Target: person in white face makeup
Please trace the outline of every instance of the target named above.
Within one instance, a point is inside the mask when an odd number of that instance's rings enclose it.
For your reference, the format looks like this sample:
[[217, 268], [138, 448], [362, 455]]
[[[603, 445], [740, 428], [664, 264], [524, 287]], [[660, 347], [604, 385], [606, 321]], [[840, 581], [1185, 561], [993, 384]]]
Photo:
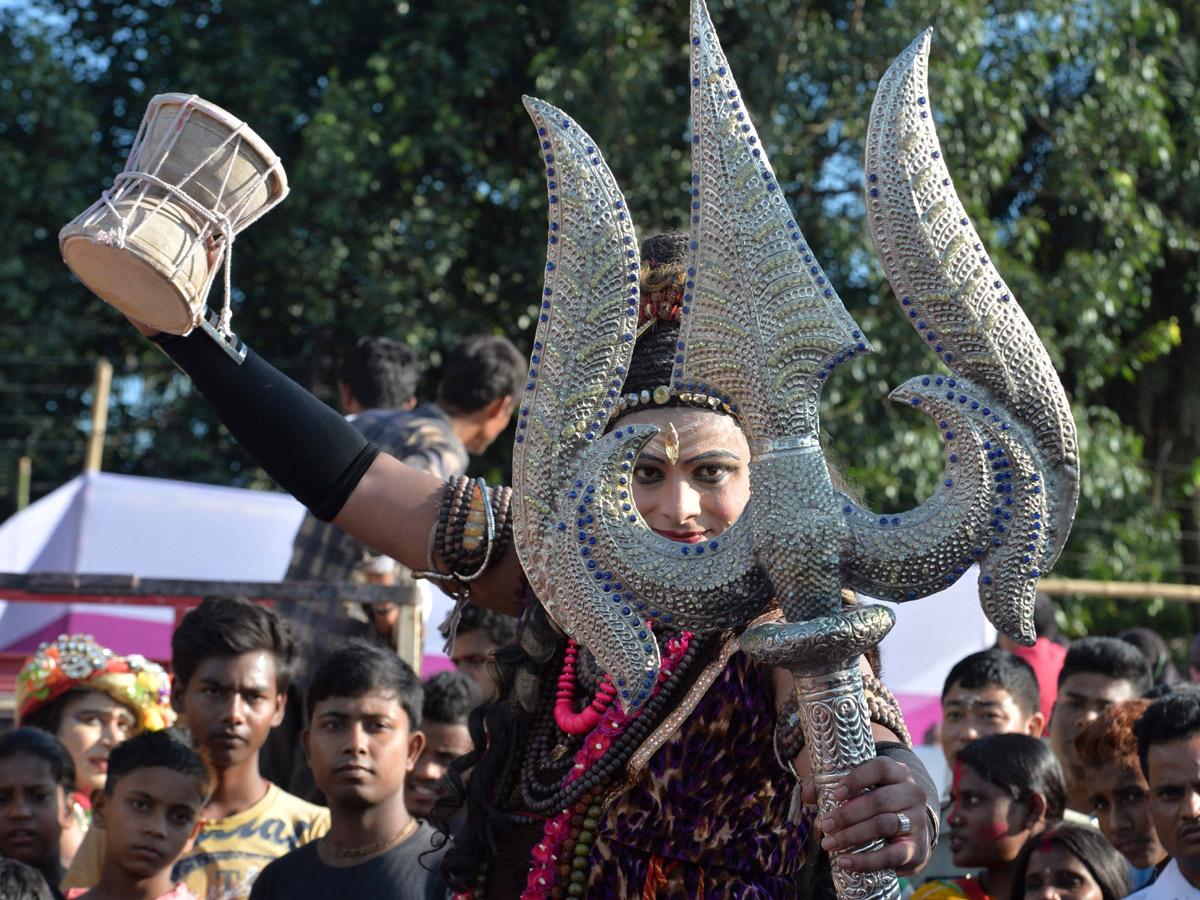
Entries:
[[[564, 637], [537, 606], [529, 606], [516, 644], [495, 654], [508, 694], [471, 717], [476, 746], [490, 745], [453, 765], [451, 779], [470, 773], [469, 783], [458, 785], [468, 807], [468, 823], [447, 856], [447, 875], [464, 883], [480, 876], [472, 861], [481, 853], [469, 824], [487, 814], [524, 812], [529, 822], [495, 830], [496, 859], [532, 858], [534, 868], [490, 865], [485, 877], [488, 896], [516, 897], [543, 878], [584, 885], [588, 897], [654, 896], [659, 898], [728, 896], [734, 890], [763, 891], [774, 898], [803, 895], [804, 830], [816, 823], [795, 824], [787, 819], [794, 776], [778, 763], [777, 710], [787, 702], [792, 676], [747, 660], [737, 649], [736, 636], [689, 637], [687, 648], [643, 714], [621, 733], [606, 715], [586, 717], [604, 703], [603, 674], [589, 653]], [[660, 234], [642, 245], [642, 314], [645, 320], [613, 417], [619, 425], [653, 425], [659, 430], [635, 459], [630, 475], [631, 497], [647, 527], [667, 540], [690, 545], [712, 541], [737, 521], [750, 499], [750, 448], [734, 414], [718, 402], [694, 395], [676, 396], [668, 388], [678, 339], [685, 236]], [[870, 870], [886, 858], [905, 871], [920, 867], [928, 844], [926, 796], [904, 764], [882, 757], [854, 775], [880, 787], [871, 795], [879, 804], [850, 810], [845, 821], [823, 823], [825, 849], [848, 847], [868, 832], [881, 837], [900, 811], [921, 824], [923, 834], [911, 844], [891, 843], [873, 859], [855, 861]], [[498, 796], [490, 789], [513, 754], [521, 759], [517, 785], [509, 796]], [[655, 630], [668, 658], [682, 636], [661, 625]], [[528, 713], [514, 705], [531, 689], [543, 698]], [[566, 878], [550, 860], [569, 852], [573, 862]], [[537, 687], [526, 676], [533, 662], [542, 660]], [[877, 729], [878, 739], [895, 741], [895, 736]], [[581, 835], [570, 838], [577, 817]]]

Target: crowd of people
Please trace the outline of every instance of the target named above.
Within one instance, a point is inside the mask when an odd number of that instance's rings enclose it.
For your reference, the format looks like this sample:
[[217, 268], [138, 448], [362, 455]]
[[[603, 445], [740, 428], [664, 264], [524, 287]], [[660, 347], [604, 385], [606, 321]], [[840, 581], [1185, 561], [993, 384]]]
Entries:
[[[251, 896], [331, 896], [367, 877], [402, 897], [443, 897], [446, 891], [436, 870], [441, 851], [429, 822], [435, 802], [447, 793], [443, 776], [449, 762], [472, 749], [465, 719], [484, 696], [473, 677], [459, 670], [437, 673], [424, 686], [398, 654], [378, 644], [354, 638], [324, 656], [307, 691], [302, 746], [322, 804], [311, 803], [262, 776], [262, 751], [271, 732], [281, 724], [298, 653], [289, 625], [277, 612], [240, 597], [209, 597], [188, 613], [173, 635], [170, 686], [159, 666], [134, 657], [118, 657], [86, 636], [64, 636], [42, 648], [20, 671], [17, 727], [0, 738], [0, 853], [7, 867], [0, 879], [0, 896], [120, 898], [239, 898]], [[307, 872], [302, 848], [313, 854], [322, 837], [342, 881]], [[142, 678], [146, 692], [113, 683], [112, 673]], [[375, 853], [365, 834], [391, 835], [385, 853]], [[19, 862], [38, 872], [36, 880], [17, 866]], [[267, 868], [286, 855], [287, 866]]]
[[[19, 673], [17, 729], [0, 737], [0, 896], [232, 900], [342, 895], [445, 898], [442, 858], [465, 822], [447, 773], [475, 750], [469, 720], [497, 690], [495, 652], [503, 656], [516, 635], [487, 610], [469, 604], [460, 618], [460, 667], [421, 682], [396, 653], [381, 643], [351, 638], [319, 659], [305, 694], [300, 742], [320, 804], [298, 797], [309, 783], [275, 783], [264, 778], [264, 746], [282, 722], [300, 654], [289, 624], [277, 611], [241, 598], [209, 597], [184, 617], [173, 637], [170, 680], [160, 666], [139, 657], [119, 657], [86, 636], [63, 637], [39, 650]], [[1140, 642], [1089, 636], [1064, 647], [1048, 724], [1042, 711], [1038, 672], [1020, 656], [999, 646], [969, 655], [953, 666], [943, 688], [940, 742], [954, 779], [942, 805], [941, 841], [924, 867], [904, 880], [914, 900], [1064, 898], [1075, 900], [1179, 900], [1200, 897], [1200, 688], [1156, 666]]]
[[[969, 655], [954, 666], [943, 687], [940, 739], [954, 781], [943, 809], [947, 851], [935, 852], [913, 897], [919, 900], [1044, 897], [1104, 900], [1136, 895], [1140, 900], [1200, 898], [1200, 686], [1182, 680], [1174, 668], [1163, 665], [1156, 644], [1124, 634], [1119, 637], [1086, 637], [1062, 647], [1061, 661], [1049, 670], [1056, 694], [1045, 720], [1038, 671], [1017, 653], [997, 647]], [[1018, 648], [1040, 662], [1046, 655], [1035, 649]]]

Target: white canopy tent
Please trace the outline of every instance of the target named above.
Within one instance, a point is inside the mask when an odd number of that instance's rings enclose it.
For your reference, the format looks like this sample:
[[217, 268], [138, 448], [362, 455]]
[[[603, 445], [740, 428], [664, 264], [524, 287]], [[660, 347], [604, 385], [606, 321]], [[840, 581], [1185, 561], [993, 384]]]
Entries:
[[99, 472], [80, 475], [0, 525], [0, 572], [62, 572], [78, 574], [135, 574], [147, 578], [162, 578], [269, 582], [281, 580], [290, 560], [292, 541], [305, 510], [290, 495]]

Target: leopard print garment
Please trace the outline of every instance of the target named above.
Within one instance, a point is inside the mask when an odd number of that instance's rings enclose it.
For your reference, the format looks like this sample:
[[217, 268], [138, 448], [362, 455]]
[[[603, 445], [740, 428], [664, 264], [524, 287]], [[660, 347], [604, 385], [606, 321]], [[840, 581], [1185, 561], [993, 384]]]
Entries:
[[652, 869], [655, 900], [757, 900], [799, 898], [797, 875], [801, 867], [807, 823], [796, 827], [787, 821], [793, 781], [777, 763], [774, 751], [775, 714], [771, 671], [736, 652], [678, 731], [651, 758], [635, 783], [612, 802], [599, 828], [590, 858], [587, 898], [642, 898]]

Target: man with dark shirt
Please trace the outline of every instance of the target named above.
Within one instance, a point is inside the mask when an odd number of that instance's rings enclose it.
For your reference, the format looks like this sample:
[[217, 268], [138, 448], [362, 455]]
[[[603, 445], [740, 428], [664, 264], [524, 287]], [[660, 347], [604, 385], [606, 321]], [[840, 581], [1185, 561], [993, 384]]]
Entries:
[[[351, 422], [364, 436], [401, 461], [447, 481], [465, 473], [469, 454], [482, 453], [508, 425], [517, 395], [523, 383], [526, 362], [506, 338], [478, 334], [463, 340], [447, 354], [436, 401], [408, 410], [374, 408], [359, 412]], [[307, 513], [294, 542], [293, 556], [285, 581], [349, 581], [356, 568], [371, 551], [337, 527]], [[308, 669], [317, 664], [332, 636], [360, 636], [344, 628], [345, 613], [326, 605], [280, 600], [275, 607], [289, 621]], [[308, 687], [310, 673], [303, 662], [295, 675], [299, 687]], [[403, 585], [409, 577], [405, 572], [396, 582]]]
[[433, 848], [434, 828], [410, 815], [404, 801], [405, 781], [425, 745], [420, 730], [423, 689], [413, 670], [393, 653], [377, 646], [354, 641], [333, 652], [316, 671], [307, 704], [311, 726], [303, 735], [303, 745], [316, 782], [330, 802], [331, 826], [326, 837], [268, 864], [256, 880], [250, 900], [299, 900], [350, 897], [361, 900], [444, 900], [449, 893], [436, 870], [442, 854]]

